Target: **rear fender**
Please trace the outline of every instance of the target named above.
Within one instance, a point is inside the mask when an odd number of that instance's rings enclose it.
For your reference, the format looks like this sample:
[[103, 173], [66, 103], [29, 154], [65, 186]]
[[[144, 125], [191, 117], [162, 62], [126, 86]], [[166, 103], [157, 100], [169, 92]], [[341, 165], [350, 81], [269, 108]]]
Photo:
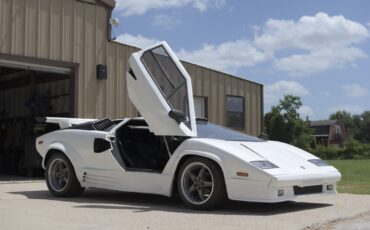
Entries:
[[51, 150], [56, 150], [61, 152], [65, 154], [66, 156], [70, 161], [74, 167], [77, 165], [81, 165], [82, 161], [82, 159], [74, 149], [70, 146], [66, 144], [58, 142], [57, 142], [50, 145], [46, 154], [42, 162], [42, 166], [45, 170], [47, 161], [47, 159], [51, 156], [49, 155], [55, 153]]

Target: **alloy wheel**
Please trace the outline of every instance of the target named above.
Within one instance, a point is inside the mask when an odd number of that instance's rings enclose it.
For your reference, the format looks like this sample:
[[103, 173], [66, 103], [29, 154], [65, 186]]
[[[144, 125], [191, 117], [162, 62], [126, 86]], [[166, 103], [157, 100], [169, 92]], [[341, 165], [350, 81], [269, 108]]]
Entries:
[[66, 163], [63, 159], [57, 158], [52, 161], [48, 172], [49, 178], [49, 183], [51, 186], [53, 190], [58, 192], [63, 191], [66, 187], [68, 183], [69, 179], [69, 172], [68, 167]]
[[181, 176], [181, 188], [184, 195], [187, 200], [191, 203], [195, 205], [200, 205], [205, 203], [209, 200], [212, 195], [214, 188], [214, 181], [212, 173], [208, 166], [201, 162], [193, 162], [188, 165], [184, 170]]

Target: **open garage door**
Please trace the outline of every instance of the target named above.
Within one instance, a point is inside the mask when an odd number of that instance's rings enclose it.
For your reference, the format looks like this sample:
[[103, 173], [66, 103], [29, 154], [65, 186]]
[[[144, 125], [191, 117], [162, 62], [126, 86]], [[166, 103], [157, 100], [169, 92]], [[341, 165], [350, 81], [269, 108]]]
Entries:
[[73, 105], [72, 91], [71, 68], [58, 67], [5, 60], [0, 58], [0, 174], [21, 175], [42, 175], [41, 160], [35, 149], [35, 139], [45, 133], [59, 128], [49, 124], [36, 124], [34, 118], [38, 116], [58, 116], [67, 117], [71, 116]]

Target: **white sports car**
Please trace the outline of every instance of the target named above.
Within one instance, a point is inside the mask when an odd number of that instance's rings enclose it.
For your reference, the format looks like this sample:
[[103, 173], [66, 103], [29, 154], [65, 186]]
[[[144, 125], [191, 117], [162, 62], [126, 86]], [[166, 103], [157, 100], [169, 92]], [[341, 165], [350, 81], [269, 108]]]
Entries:
[[336, 194], [336, 184], [340, 179], [341, 175], [338, 170], [311, 154], [288, 144], [272, 141], [266, 141], [236, 132], [195, 117], [191, 80], [188, 74], [165, 41], [143, 50], [132, 54], [129, 60], [131, 69], [127, 74], [128, 93], [131, 100], [141, 114], [143, 118], [131, 118], [117, 120], [101, 119], [44, 118], [43, 122], [58, 123], [61, 129], [42, 136], [36, 140], [36, 147], [43, 159], [43, 166], [46, 170], [46, 182], [51, 193], [56, 196], [71, 196], [80, 194], [86, 188], [100, 188], [132, 192], [157, 194], [168, 196], [178, 193], [185, 204], [195, 209], [209, 209], [221, 204], [224, 199], [259, 202], [278, 202], [292, 200], [299, 196], [315, 194]]

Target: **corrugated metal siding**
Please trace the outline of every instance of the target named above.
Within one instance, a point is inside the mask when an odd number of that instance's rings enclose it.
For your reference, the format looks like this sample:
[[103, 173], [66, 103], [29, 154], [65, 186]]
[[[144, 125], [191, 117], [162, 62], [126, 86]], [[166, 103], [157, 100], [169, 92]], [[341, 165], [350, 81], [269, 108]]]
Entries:
[[[137, 112], [129, 100], [126, 89], [126, 73], [128, 66], [127, 60], [129, 56], [136, 48], [112, 42], [107, 42], [107, 8], [74, 0], [0, 0], [0, 52], [2, 53], [79, 63], [77, 105], [78, 103], [78, 117], [108, 117], [115, 118], [128, 116], [129, 117], [136, 116]], [[257, 135], [261, 132], [262, 116], [262, 86], [254, 83], [242, 80], [226, 74], [188, 63], [183, 63], [193, 79], [194, 95], [208, 97], [208, 113], [210, 122], [226, 125], [226, 110], [225, 103], [226, 95], [236, 95], [245, 97], [246, 133]], [[96, 64], [103, 64], [108, 66], [108, 80], [96, 80]]]
[[237, 78], [233, 76], [196, 65], [185, 62], [184, 65], [191, 76], [193, 80], [193, 92], [195, 96], [200, 96], [207, 97], [208, 103], [208, 121], [222, 125], [226, 125], [226, 99], [227, 95], [238, 96], [244, 97], [245, 119], [246, 119], [244, 131], [249, 134], [258, 135], [262, 132], [262, 119], [263, 115], [262, 106], [262, 94], [263, 86], [258, 84]]

